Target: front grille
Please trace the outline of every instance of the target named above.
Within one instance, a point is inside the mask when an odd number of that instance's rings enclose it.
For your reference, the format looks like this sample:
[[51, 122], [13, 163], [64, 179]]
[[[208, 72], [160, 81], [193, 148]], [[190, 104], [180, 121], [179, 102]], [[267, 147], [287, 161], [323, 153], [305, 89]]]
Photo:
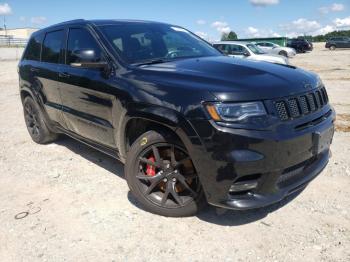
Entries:
[[279, 100], [274, 103], [277, 114], [282, 121], [284, 121], [297, 118], [303, 115], [306, 115], [319, 110], [325, 106], [328, 102], [328, 96], [324, 87], [315, 91], [310, 92], [306, 94], [299, 96], [282, 99]]

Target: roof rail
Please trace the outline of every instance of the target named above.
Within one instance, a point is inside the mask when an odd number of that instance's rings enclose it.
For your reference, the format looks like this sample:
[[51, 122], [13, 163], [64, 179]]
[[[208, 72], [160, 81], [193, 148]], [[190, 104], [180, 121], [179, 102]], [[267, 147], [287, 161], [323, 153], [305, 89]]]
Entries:
[[85, 19], [75, 19], [73, 20], [65, 21], [63, 22], [51, 25], [50, 27], [61, 25], [73, 23], [83, 22], [87, 22], [86, 21]]

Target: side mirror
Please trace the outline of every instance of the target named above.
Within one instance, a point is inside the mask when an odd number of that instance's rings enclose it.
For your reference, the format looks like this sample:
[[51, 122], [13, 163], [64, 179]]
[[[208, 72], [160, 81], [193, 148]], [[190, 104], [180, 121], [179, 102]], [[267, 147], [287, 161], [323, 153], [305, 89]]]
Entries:
[[69, 64], [73, 67], [90, 68], [106, 68], [108, 65], [108, 63], [100, 61], [100, 57], [97, 56], [95, 50], [91, 49], [83, 49], [79, 50], [74, 50], [71, 54], [71, 55], [74, 59], [75, 62]]
[[251, 55], [250, 54], [248, 51], [244, 51], [243, 54], [246, 58], [247, 57]]

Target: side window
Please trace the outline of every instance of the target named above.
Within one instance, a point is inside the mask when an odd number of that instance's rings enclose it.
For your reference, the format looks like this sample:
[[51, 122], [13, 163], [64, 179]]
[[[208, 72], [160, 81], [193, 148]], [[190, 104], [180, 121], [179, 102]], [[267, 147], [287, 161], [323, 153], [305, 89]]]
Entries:
[[[88, 30], [84, 28], [71, 28], [69, 31], [66, 56], [66, 64], [76, 63], [83, 62], [101, 62], [103, 57], [101, 48]], [[87, 57], [88, 52], [90, 54]], [[86, 53], [83, 55], [84, 51]]]
[[271, 43], [266, 43], [265, 45], [268, 47], [273, 47], [273, 44]]
[[50, 32], [46, 34], [43, 44], [42, 49], [42, 55], [41, 60], [42, 62], [55, 63], [59, 63], [60, 54], [62, 46], [62, 44], [64, 36], [64, 32], [63, 30], [59, 30], [59, 31]]
[[115, 38], [113, 41], [113, 43], [120, 52], [123, 52], [124, 51], [123, 42], [122, 38]]
[[25, 55], [24, 53], [23, 59], [25, 60], [29, 60], [40, 61], [41, 44], [42, 40], [42, 35], [38, 35], [31, 37], [26, 48]]
[[244, 48], [242, 46], [238, 45], [231, 45], [231, 54], [234, 55], [243, 55], [244, 51]]
[[216, 44], [218, 45], [214, 45], [214, 47], [222, 52], [222, 53], [227, 54], [228, 54], [227, 50], [225, 49], [227, 49], [227, 45], [221, 44]]

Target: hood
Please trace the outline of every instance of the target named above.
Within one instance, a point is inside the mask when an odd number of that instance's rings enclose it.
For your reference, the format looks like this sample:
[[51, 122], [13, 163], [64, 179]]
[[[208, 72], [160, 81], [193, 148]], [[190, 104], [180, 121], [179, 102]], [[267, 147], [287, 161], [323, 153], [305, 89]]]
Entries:
[[253, 56], [252, 55], [252, 59], [258, 58], [256, 59], [260, 60], [274, 63], [287, 64], [288, 64], [288, 59], [279, 55], [265, 54], [261, 54]]
[[215, 95], [220, 101], [246, 101], [268, 99], [283, 97], [300, 93], [316, 88], [319, 84], [319, 79], [316, 74], [291, 66], [244, 59], [240, 59], [223, 56], [217, 56], [213, 57], [208, 57], [177, 60], [160, 64], [147, 65], [136, 68], [145, 80], [168, 86], [179, 87], [183, 88], [192, 92], [208, 91]]

